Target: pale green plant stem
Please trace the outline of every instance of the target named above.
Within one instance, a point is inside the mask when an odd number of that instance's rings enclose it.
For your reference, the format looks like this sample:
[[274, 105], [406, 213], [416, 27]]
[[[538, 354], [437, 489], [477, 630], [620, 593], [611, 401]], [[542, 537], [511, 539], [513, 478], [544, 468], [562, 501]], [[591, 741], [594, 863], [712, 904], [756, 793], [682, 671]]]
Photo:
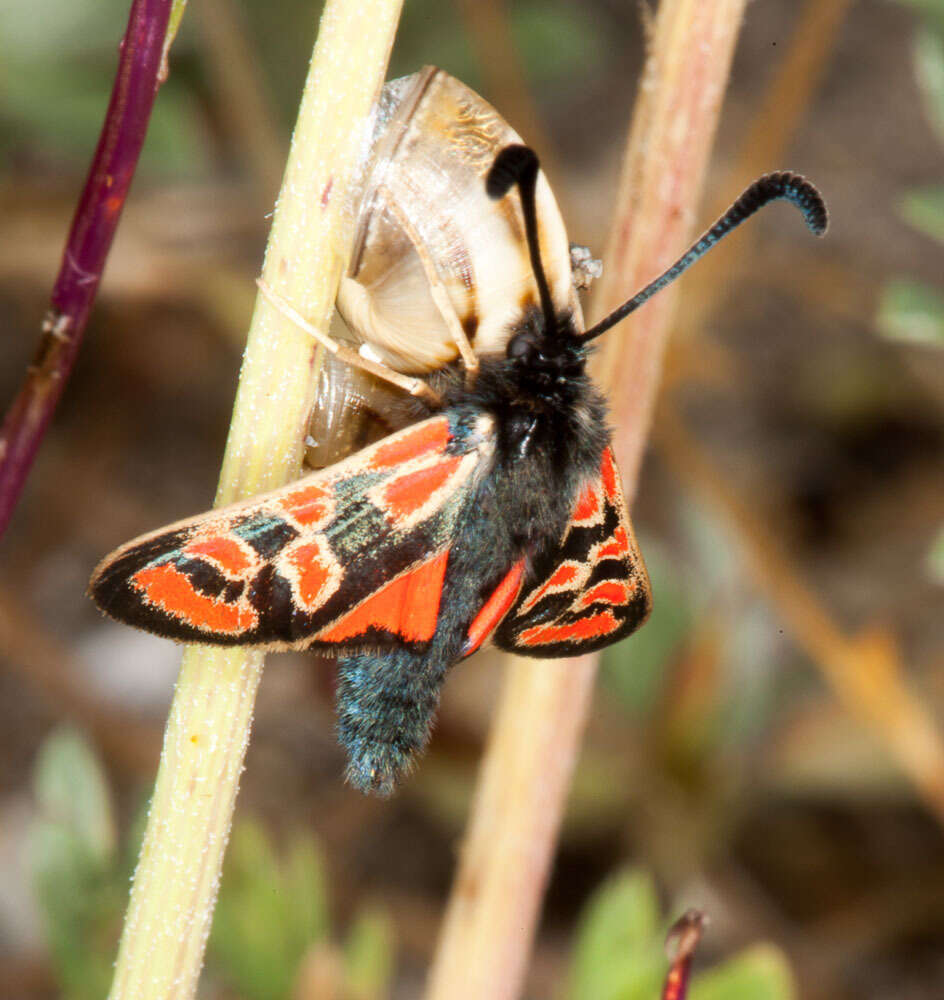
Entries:
[[[110, 997], [140, 1000], [193, 997], [209, 929], [263, 662], [261, 654], [191, 646], [185, 653], [166, 730], [164, 748], [121, 943]], [[382, 85], [402, 0], [328, 0], [325, 6], [266, 254], [263, 279], [313, 324], [327, 332], [338, 284], [353, 241], [351, 213], [346, 209], [348, 187], [361, 150], [368, 115]], [[219, 505], [284, 484], [299, 473], [307, 420], [313, 403], [319, 357], [314, 341], [259, 296], [251, 323], [216, 501]]]
[[[509, 1000], [520, 995], [549, 866], [592, 695], [596, 657], [564, 661], [510, 660], [500, 704], [489, 738], [460, 861], [426, 993], [426, 1000]], [[746, 0], [662, 0], [655, 20], [650, 55], [634, 111], [614, 226], [605, 260], [605, 278], [595, 300], [595, 316], [607, 312], [670, 264], [689, 241], [733, 52]], [[638, 312], [623, 337], [610, 335], [596, 367], [612, 391], [615, 455], [621, 467], [628, 501], [634, 496], [677, 292], [669, 288]]]

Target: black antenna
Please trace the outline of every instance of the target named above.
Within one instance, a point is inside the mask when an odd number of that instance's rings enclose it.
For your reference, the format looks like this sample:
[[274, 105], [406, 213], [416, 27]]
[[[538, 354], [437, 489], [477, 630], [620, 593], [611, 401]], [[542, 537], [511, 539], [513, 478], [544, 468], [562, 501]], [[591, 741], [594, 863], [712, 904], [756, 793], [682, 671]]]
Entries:
[[499, 152], [486, 178], [486, 190], [490, 198], [497, 200], [502, 198], [516, 182], [519, 188], [531, 265], [538, 287], [541, 303], [541, 308], [545, 318], [546, 335], [551, 338], [556, 332], [556, 316], [540, 253], [538, 241], [535, 195], [537, 177], [540, 165], [538, 158], [532, 149], [524, 145], [517, 144], [507, 146]]
[[800, 175], [789, 172], [777, 172], [762, 176], [750, 185], [712, 227], [681, 256], [678, 261], [625, 303], [579, 337], [581, 343], [592, 340], [612, 327], [638, 308], [656, 293], [673, 281], [737, 226], [769, 202], [779, 199], [786, 199], [802, 211], [808, 228], [817, 236], [822, 236], [827, 229], [828, 215], [824, 200], [815, 186]]

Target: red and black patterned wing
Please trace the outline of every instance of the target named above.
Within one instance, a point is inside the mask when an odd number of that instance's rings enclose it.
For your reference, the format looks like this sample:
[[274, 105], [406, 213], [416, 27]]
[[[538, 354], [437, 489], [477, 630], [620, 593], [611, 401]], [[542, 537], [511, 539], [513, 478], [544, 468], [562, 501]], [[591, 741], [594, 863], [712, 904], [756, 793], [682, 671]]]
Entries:
[[173, 639], [223, 645], [244, 645], [270, 649], [317, 648], [332, 650], [399, 646], [422, 650], [435, 633], [442, 586], [457, 518], [473, 485], [488, 467], [495, 446], [492, 420], [483, 416], [471, 424], [443, 414], [396, 433], [337, 464], [303, 478], [287, 487], [171, 525], [127, 544], [108, 556], [94, 572], [89, 589], [101, 608], [116, 619]]
[[622, 490], [621, 480], [609, 447], [603, 454], [599, 478], [588, 483], [578, 498], [567, 529], [558, 548], [544, 559], [531, 578], [537, 582], [525, 587], [493, 633], [495, 645], [512, 652], [535, 657], [558, 657], [576, 655], [601, 648], [629, 635], [645, 621], [652, 604], [647, 572], [635, 541]]

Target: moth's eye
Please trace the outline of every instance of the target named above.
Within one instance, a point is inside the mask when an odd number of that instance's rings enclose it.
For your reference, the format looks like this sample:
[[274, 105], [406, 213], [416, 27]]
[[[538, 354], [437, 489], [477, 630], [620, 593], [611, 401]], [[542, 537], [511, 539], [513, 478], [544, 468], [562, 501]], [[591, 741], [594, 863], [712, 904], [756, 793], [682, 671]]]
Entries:
[[529, 335], [519, 333], [510, 340], [507, 347], [506, 351], [508, 359], [526, 361], [533, 359], [536, 352], [536, 347]]

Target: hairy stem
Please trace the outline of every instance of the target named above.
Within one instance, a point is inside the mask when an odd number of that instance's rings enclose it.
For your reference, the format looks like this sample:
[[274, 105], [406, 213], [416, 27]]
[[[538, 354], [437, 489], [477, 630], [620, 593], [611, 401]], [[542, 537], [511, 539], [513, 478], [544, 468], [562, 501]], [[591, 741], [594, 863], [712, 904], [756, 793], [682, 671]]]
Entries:
[[[259, 654], [192, 646], [185, 654], [166, 731], [163, 753], [110, 996], [140, 1000], [193, 997], [201, 965], [251, 723], [252, 707], [264, 660]], [[370, 111], [382, 85], [402, 0], [328, 0], [325, 6], [266, 254], [263, 279], [315, 326], [327, 332], [338, 284], [350, 252], [354, 233], [346, 198]], [[217, 496], [219, 504], [284, 484], [299, 472], [308, 415], [313, 404], [319, 355], [314, 340], [259, 296], [252, 319]]]

